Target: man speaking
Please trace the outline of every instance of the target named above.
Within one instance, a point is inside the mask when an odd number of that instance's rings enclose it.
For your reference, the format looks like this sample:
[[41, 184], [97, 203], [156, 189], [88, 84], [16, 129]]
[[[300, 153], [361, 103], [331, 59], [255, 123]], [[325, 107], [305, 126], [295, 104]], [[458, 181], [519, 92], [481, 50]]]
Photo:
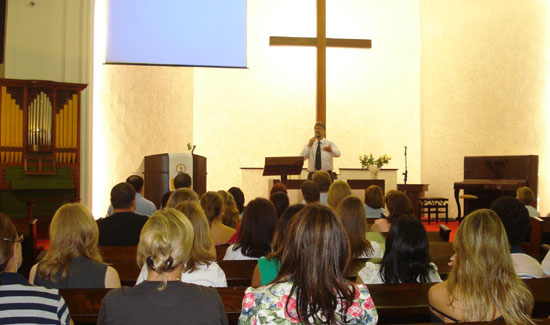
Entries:
[[301, 153], [305, 160], [308, 159], [308, 179], [310, 179], [315, 171], [320, 170], [326, 171], [330, 174], [332, 179], [334, 178], [332, 173], [333, 167], [333, 157], [339, 157], [341, 153], [337, 146], [333, 142], [329, 141], [325, 138], [326, 132], [325, 124], [321, 122], [317, 122], [314, 127], [314, 137], [311, 138], [308, 143], [303, 149]]

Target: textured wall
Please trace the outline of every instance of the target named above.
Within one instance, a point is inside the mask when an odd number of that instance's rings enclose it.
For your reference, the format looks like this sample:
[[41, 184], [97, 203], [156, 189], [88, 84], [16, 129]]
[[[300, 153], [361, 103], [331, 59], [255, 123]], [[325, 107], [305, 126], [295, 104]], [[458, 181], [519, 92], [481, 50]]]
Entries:
[[94, 129], [93, 158], [94, 201], [93, 208], [94, 216], [98, 217], [105, 214], [109, 201], [109, 192], [114, 185], [125, 180], [131, 173], [143, 173], [143, 156], [168, 152], [187, 152], [187, 143], [192, 142], [193, 128], [193, 112], [192, 108], [193, 96], [193, 68], [131, 66], [104, 66], [101, 79], [97, 81], [98, 100], [94, 102]]
[[463, 180], [463, 157], [471, 155], [519, 155], [534, 154], [539, 155], [539, 183], [540, 211], [546, 213], [549, 209], [549, 143], [548, 126], [550, 121], [548, 99], [549, 87], [549, 1], [531, 0], [489, 0], [485, 1], [469, 0], [452, 1], [420, 0], [421, 86], [422, 166], [422, 181], [430, 184], [430, 195], [442, 195], [452, 198], [453, 182]]
[[[197, 146], [197, 152], [208, 157], [208, 188], [216, 190], [242, 184], [240, 167], [262, 167], [266, 156], [298, 155], [312, 133], [315, 116], [315, 49], [302, 47], [269, 47], [269, 36], [315, 36], [315, 0], [297, 1], [286, 0], [277, 2], [248, 1], [248, 69], [235, 70], [196, 68], [195, 73], [194, 98], [194, 140]], [[418, 3], [411, 1], [372, 1], [344, 0], [327, 2], [327, 36], [341, 38], [372, 38], [373, 50], [329, 49], [327, 53], [327, 118], [328, 138], [336, 142], [342, 151], [342, 157], [335, 160], [336, 167], [359, 167], [358, 156], [362, 153], [373, 152], [376, 156], [386, 153], [394, 157], [389, 167], [404, 168], [403, 145], [410, 146], [409, 166], [412, 181], [420, 181], [420, 79], [419, 28]]]

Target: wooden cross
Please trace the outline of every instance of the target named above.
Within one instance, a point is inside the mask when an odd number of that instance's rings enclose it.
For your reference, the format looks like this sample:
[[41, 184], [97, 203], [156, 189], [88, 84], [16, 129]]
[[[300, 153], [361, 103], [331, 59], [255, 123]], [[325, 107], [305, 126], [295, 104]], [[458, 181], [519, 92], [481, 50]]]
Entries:
[[326, 47], [362, 48], [371, 48], [371, 40], [359, 39], [340, 39], [326, 38], [326, 0], [317, 0], [317, 38], [295, 37], [288, 37], [270, 36], [270, 46], [315, 46], [317, 49], [317, 76], [316, 99], [316, 121], [321, 121], [326, 123]]

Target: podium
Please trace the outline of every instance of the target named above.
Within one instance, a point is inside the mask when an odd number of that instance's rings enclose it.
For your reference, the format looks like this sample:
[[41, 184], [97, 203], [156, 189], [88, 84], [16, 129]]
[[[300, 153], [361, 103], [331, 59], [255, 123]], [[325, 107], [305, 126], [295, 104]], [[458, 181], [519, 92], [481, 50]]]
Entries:
[[411, 202], [413, 208], [413, 212], [416, 217], [421, 218], [419, 206], [419, 198], [424, 197], [425, 193], [428, 189], [429, 184], [398, 184], [397, 189], [405, 193]]
[[[144, 196], [155, 204], [157, 208], [160, 208], [162, 195], [171, 190], [170, 163], [170, 154], [166, 153], [147, 156], [144, 157], [144, 179], [145, 187]], [[199, 155], [192, 154], [192, 186], [194, 191], [200, 196], [206, 192], [207, 158]], [[178, 171], [186, 171], [178, 169], [172, 172], [177, 174]]]
[[282, 184], [287, 184], [287, 175], [298, 175], [301, 173], [304, 160], [304, 156], [293, 156], [291, 157], [266, 157], [264, 167], [263, 176], [280, 175]]

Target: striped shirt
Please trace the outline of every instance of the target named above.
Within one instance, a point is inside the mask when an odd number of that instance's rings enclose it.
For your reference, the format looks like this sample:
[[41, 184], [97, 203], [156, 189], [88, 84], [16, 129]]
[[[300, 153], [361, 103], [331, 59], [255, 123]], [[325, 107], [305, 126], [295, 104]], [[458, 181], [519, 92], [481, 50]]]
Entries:
[[70, 324], [70, 314], [64, 300], [59, 293], [57, 289], [46, 289], [46, 288], [32, 285], [20, 275], [16, 273], [10, 273], [4, 272], [1, 276], [2, 281], [0, 287], [0, 324]]

